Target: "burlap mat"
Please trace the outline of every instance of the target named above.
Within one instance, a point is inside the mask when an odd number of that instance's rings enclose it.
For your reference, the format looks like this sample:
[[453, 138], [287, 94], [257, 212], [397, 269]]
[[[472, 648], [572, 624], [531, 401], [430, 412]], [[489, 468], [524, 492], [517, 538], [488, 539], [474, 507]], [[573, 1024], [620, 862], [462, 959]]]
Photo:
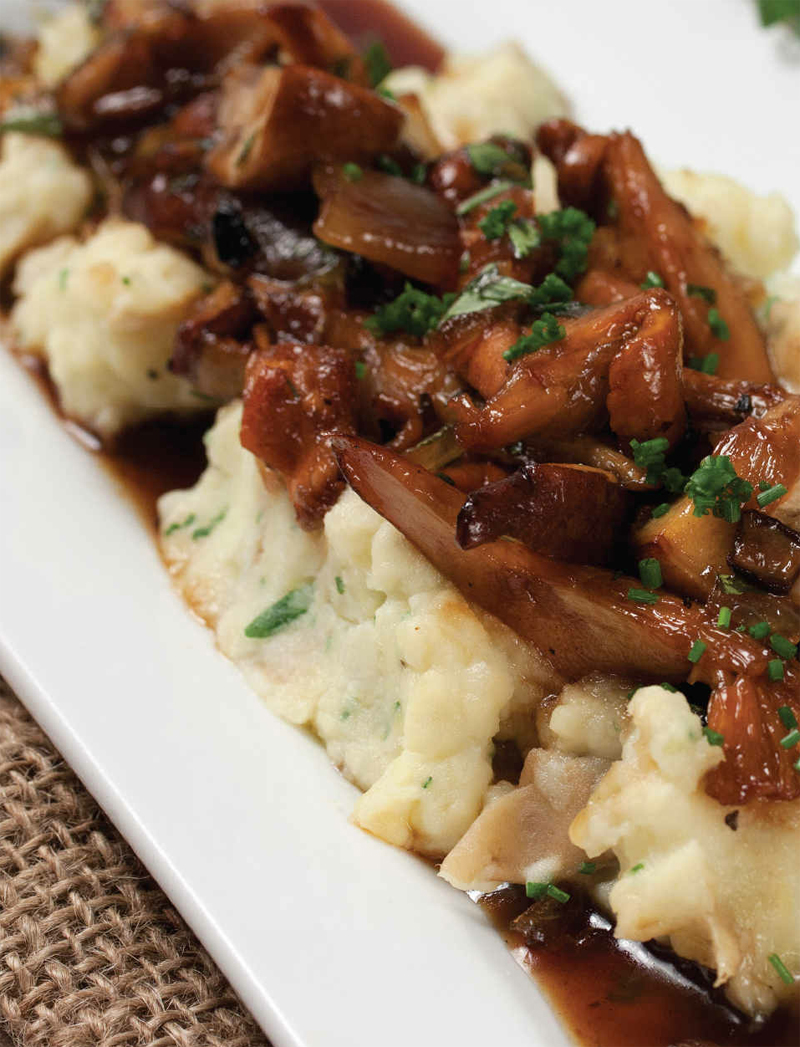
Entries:
[[47, 738], [0, 679], [0, 1040], [21, 1047], [266, 1047], [268, 1043], [213, 962]]

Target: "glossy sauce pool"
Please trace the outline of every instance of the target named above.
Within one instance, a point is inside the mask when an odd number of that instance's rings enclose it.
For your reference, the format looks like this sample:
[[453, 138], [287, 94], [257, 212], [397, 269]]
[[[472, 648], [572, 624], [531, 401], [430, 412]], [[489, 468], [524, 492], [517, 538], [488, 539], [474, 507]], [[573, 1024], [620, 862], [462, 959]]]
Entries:
[[[760, 1025], [754, 1025], [727, 1006], [721, 993], [711, 989], [707, 973], [692, 964], [674, 964], [655, 951], [634, 943], [616, 942], [605, 919], [586, 906], [581, 917], [592, 931], [578, 942], [566, 936], [546, 948], [532, 948], [509, 925], [529, 904], [521, 888], [511, 888], [483, 897], [481, 905], [505, 939], [514, 956], [545, 991], [553, 1007], [578, 1044], [587, 1047], [799, 1047], [800, 1023], [797, 1014], [782, 1010]], [[206, 464], [201, 435], [211, 422], [210, 414], [191, 422], [152, 422], [127, 432], [112, 451], [101, 450], [95, 440], [68, 422], [69, 431], [93, 451], [133, 503], [155, 536], [157, 523], [156, 502], [161, 493], [194, 484]], [[385, 42], [394, 65], [418, 64], [430, 69], [438, 68], [444, 54], [442, 47], [405, 16], [383, 0], [320, 0], [320, 5], [361, 45], [379, 37]], [[51, 383], [40, 364], [22, 359], [52, 404], [57, 407]]]

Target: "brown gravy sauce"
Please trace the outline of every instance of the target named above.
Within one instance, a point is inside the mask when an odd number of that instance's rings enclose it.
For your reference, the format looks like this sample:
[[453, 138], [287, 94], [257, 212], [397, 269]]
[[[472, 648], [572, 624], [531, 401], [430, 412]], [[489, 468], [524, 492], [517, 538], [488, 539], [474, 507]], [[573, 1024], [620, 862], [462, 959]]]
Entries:
[[[780, 1010], [763, 1023], [753, 1023], [726, 1004], [723, 994], [711, 987], [710, 973], [695, 965], [679, 961], [652, 945], [616, 941], [606, 918], [586, 906], [582, 915], [591, 932], [578, 942], [567, 936], [544, 948], [531, 948], [509, 924], [530, 905], [521, 887], [511, 887], [484, 896], [479, 902], [504, 938], [514, 956], [545, 991], [557, 1015], [581, 1047], [800, 1047], [800, 1017], [795, 1011]], [[193, 486], [206, 465], [202, 436], [211, 421], [210, 414], [190, 420], [165, 420], [149, 422], [125, 432], [112, 449], [103, 449], [95, 437], [63, 416], [45, 366], [36, 358], [20, 355], [20, 359], [75, 439], [92, 451], [132, 502], [154, 535], [157, 527], [156, 501], [165, 491]], [[434, 70], [440, 66], [445, 50], [423, 30], [385, 0], [318, 0], [319, 5], [360, 45], [380, 37], [395, 65], [416, 64]]]

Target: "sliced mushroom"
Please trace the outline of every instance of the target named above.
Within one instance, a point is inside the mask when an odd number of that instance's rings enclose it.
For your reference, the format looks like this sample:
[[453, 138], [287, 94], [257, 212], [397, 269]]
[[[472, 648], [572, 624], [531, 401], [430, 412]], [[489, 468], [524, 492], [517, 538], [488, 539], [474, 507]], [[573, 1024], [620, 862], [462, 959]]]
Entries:
[[774, 518], [760, 512], [748, 511], [743, 514], [738, 527], [733, 549], [728, 559], [731, 566], [748, 579], [775, 593], [784, 594], [789, 592], [800, 574], [800, 534]]
[[207, 167], [221, 184], [232, 188], [270, 191], [296, 189], [309, 181], [312, 166], [319, 161], [358, 161], [391, 149], [397, 140], [404, 118], [400, 109], [376, 93], [315, 68], [301, 65], [263, 67], [251, 64], [241, 64], [230, 70], [224, 79], [218, 117], [221, 140], [206, 156]]
[[702, 622], [700, 611], [665, 593], [655, 605], [643, 605], [628, 599], [628, 591], [641, 583], [597, 568], [563, 564], [537, 554], [515, 542], [495, 541], [464, 551], [455, 542], [455, 525], [465, 497], [452, 486], [391, 452], [357, 438], [334, 437], [333, 443], [339, 464], [347, 480], [362, 498], [395, 526], [468, 597], [506, 623], [522, 637], [535, 645], [561, 673], [574, 680], [592, 671], [628, 674], [643, 680], [684, 679], [688, 670], [687, 653]]
[[[523, 357], [511, 370], [505, 383], [480, 409], [463, 397], [452, 404], [458, 421], [457, 436], [467, 449], [490, 450], [539, 433], [563, 436], [597, 428], [607, 416], [606, 399], [609, 393], [609, 370], [613, 358], [633, 340], [632, 358], [646, 356], [650, 370], [636, 383], [644, 398], [636, 407], [635, 424], [644, 433], [656, 427], [674, 440], [682, 431], [684, 419], [676, 370], [680, 352], [680, 329], [671, 297], [661, 289], [654, 289], [573, 320], [563, 319], [564, 336], [560, 341]], [[613, 393], [609, 406], [613, 407], [615, 424], [627, 431], [629, 404], [623, 410], [619, 396]], [[621, 385], [630, 384], [630, 372], [621, 364], [618, 373]]]
[[694, 426], [705, 431], [728, 429], [742, 421], [748, 416], [761, 417], [771, 407], [785, 399], [786, 393], [779, 385], [766, 385], [721, 378], [688, 368], [683, 369], [683, 385], [687, 410]]
[[458, 514], [456, 536], [462, 548], [469, 549], [504, 536], [515, 538], [534, 551], [555, 559], [576, 563], [607, 565], [622, 534], [631, 507], [630, 496], [606, 473], [592, 467], [557, 464], [539, 464], [530, 462], [524, 465], [513, 475], [473, 491]]

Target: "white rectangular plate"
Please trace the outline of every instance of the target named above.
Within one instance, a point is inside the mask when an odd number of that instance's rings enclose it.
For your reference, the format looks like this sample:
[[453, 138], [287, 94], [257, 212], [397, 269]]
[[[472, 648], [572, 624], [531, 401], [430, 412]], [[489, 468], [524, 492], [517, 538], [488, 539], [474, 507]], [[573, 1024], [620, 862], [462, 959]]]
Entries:
[[[30, 379], [5, 352], [0, 355], [0, 664], [8, 679], [187, 919], [278, 1047], [418, 1047], [555, 1046], [568, 1041], [549, 1008], [474, 905], [437, 879], [430, 867], [356, 830], [347, 819], [355, 796], [310, 737], [271, 716], [174, 595], [146, 528], [97, 462], [66, 434]], [[659, 163], [730, 173], [761, 193], [779, 188], [800, 205], [800, 138], [796, 133], [800, 78], [800, 49], [779, 31], [761, 32], [750, 0], [673, 0], [669, 3], [501, 0], [478, 6], [445, 0], [406, 0], [405, 6], [453, 48], [479, 51], [508, 36], [516, 38], [555, 75], [576, 106], [577, 117], [593, 129], [632, 126]], [[19, 14], [18, 0], [0, 1], [0, 26]]]

